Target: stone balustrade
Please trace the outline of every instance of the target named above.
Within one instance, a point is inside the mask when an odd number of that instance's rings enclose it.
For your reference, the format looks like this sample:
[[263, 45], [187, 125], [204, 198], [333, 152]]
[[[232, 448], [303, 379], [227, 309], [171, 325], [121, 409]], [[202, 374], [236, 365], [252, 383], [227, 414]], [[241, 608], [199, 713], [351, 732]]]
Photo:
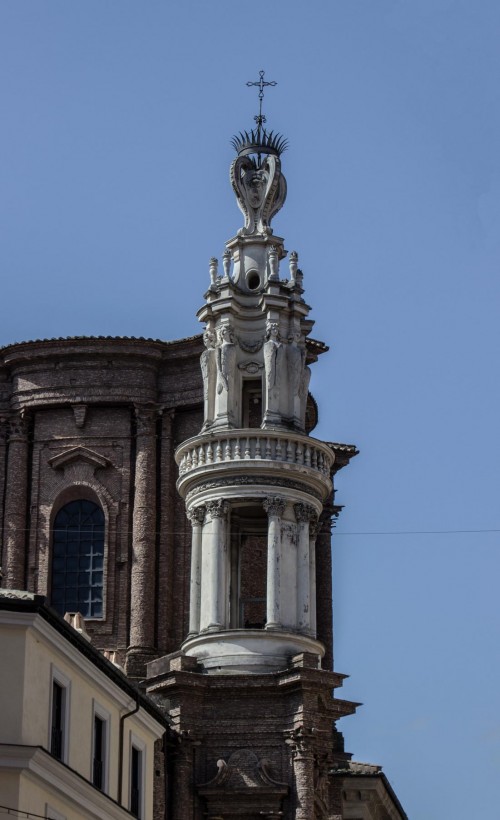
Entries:
[[221, 464], [268, 462], [286, 464], [310, 469], [329, 479], [334, 460], [334, 454], [325, 444], [302, 434], [254, 429], [227, 431], [203, 435], [187, 440], [177, 449], [176, 460], [179, 466], [179, 474], [181, 478], [195, 470]]

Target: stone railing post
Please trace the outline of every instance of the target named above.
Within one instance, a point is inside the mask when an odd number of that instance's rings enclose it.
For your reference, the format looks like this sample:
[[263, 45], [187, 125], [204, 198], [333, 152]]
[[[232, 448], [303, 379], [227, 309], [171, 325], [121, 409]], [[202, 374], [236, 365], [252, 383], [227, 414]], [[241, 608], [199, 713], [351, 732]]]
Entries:
[[281, 566], [282, 562], [281, 549], [281, 518], [284, 512], [286, 503], [283, 498], [277, 496], [267, 498], [263, 503], [264, 508], [268, 515], [268, 545], [267, 568], [267, 616], [266, 629], [275, 629], [281, 627]]
[[217, 631], [226, 628], [227, 596], [227, 557], [228, 553], [226, 520], [229, 508], [226, 502], [222, 500], [206, 501], [206, 508], [209, 518], [203, 529], [202, 548], [201, 605], [200, 626], [201, 630]]
[[154, 651], [155, 602], [156, 519], [156, 433], [157, 409], [139, 405], [135, 410], [136, 418], [136, 453], [133, 514], [130, 618], [130, 637], [128, 653], [136, 655], [148, 655]]
[[187, 511], [187, 516], [192, 525], [191, 571], [190, 578], [190, 599], [189, 622], [189, 636], [199, 633], [200, 628], [201, 592], [201, 573], [202, 551], [202, 530], [206, 511], [204, 506], [198, 506]]
[[297, 524], [297, 628], [301, 631], [311, 634], [311, 572], [310, 549], [310, 535], [309, 531], [310, 521], [315, 517], [316, 513], [313, 507], [304, 503], [294, 504], [294, 508]]
[[28, 459], [29, 450], [28, 437], [28, 420], [26, 414], [22, 411], [9, 419], [7, 472], [5, 484], [3, 559], [3, 586], [12, 589], [25, 589], [25, 576], [27, 528]]

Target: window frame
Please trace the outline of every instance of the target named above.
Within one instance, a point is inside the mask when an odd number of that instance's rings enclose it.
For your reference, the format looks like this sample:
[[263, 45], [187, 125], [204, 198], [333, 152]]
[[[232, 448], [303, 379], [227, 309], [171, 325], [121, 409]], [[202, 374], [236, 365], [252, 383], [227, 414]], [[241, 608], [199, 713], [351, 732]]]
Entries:
[[[48, 743], [47, 747], [49, 752], [55, 759], [67, 764], [69, 757], [70, 704], [71, 704], [71, 679], [51, 663], [50, 672], [50, 684], [49, 693], [50, 701], [48, 731]], [[62, 747], [60, 756], [58, 756], [52, 751], [53, 741], [54, 696], [54, 686], [56, 685], [61, 688], [63, 694], [62, 703], [61, 735], [62, 733], [61, 743]]]
[[[111, 717], [110, 712], [93, 699], [92, 718], [92, 728], [91, 726], [92, 735], [90, 769], [90, 780], [94, 787], [103, 793], [108, 795], [109, 785], [110, 737], [110, 731]], [[97, 786], [94, 779], [95, 773], [94, 767], [95, 759], [95, 745], [96, 739], [95, 724], [97, 718], [104, 724], [103, 729], [103, 757], [102, 786]]]
[[[144, 820], [145, 816], [145, 799], [146, 777], [146, 743], [130, 731], [129, 748], [129, 773], [128, 796], [128, 808], [133, 817], [139, 820]], [[132, 808], [132, 775], [133, 749], [140, 755], [139, 759], [140, 763], [139, 782], [139, 800], [138, 813], [133, 815]]]
[[[50, 528], [50, 560], [48, 578], [49, 576], [49, 596], [50, 604], [63, 618], [66, 613], [79, 611], [86, 621], [95, 621], [102, 622], [106, 620], [106, 602], [107, 568], [109, 518], [106, 507], [100, 498], [94, 493], [81, 492], [82, 487], [74, 487], [72, 493], [65, 492], [59, 502], [53, 506], [52, 510]], [[54, 561], [58, 556], [54, 555], [56, 522], [58, 516], [69, 504], [87, 502], [92, 504], [99, 509], [103, 517], [102, 552], [102, 562], [101, 609], [101, 615], [87, 615], [78, 608], [66, 609], [62, 613], [59, 603], [53, 601], [54, 589], [60, 589], [54, 585]], [[90, 591], [95, 587], [91, 584], [86, 588]], [[65, 577], [64, 591], [68, 587]], [[67, 575], [66, 568], [63, 574]], [[77, 557], [80, 558], [80, 552]], [[69, 556], [65, 555], [65, 559]]]

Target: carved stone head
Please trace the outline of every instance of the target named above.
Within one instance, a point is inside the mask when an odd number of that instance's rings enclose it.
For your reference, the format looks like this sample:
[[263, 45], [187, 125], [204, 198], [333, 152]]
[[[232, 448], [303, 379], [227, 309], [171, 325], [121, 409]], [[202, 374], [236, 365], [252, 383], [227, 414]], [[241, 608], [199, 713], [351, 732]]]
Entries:
[[279, 337], [279, 326], [277, 322], [267, 321], [266, 328], [266, 338], [271, 340], [278, 341]]
[[215, 339], [216, 339], [215, 335], [212, 330], [206, 329], [203, 335], [203, 341], [206, 348], [209, 349], [214, 348], [215, 344]]
[[230, 324], [225, 324], [220, 327], [218, 331], [219, 344], [234, 344], [234, 338], [233, 329]]

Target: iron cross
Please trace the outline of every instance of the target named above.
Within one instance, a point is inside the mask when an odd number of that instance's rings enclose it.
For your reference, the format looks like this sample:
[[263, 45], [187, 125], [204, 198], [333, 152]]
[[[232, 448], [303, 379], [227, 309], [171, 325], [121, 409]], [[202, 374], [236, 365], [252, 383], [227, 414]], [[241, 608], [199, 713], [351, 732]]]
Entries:
[[259, 81], [252, 82], [251, 80], [246, 83], [247, 87], [256, 86], [259, 88], [259, 114], [254, 117], [258, 127], [259, 133], [262, 126], [262, 124], [266, 122], [266, 118], [262, 113], [262, 106], [264, 95], [264, 88], [268, 86], [277, 86], [277, 81], [264, 81], [265, 70], [261, 70], [259, 73]]

